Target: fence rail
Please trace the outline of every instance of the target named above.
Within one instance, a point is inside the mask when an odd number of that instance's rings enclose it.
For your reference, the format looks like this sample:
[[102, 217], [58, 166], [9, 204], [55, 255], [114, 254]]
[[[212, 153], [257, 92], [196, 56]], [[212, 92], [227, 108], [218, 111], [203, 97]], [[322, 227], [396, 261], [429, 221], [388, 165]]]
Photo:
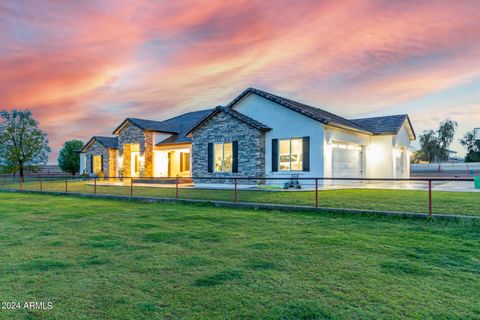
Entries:
[[471, 177], [480, 175], [480, 163], [476, 162], [477, 163], [440, 163], [418, 164], [411, 164], [411, 175], [419, 177]]
[[0, 177], [2, 190], [29, 190], [43, 192], [52, 191], [66, 193], [99, 194], [118, 195], [129, 197], [139, 196], [178, 199], [187, 199], [227, 201], [235, 204], [243, 202], [262, 204], [274, 204], [295, 205], [316, 208], [335, 208], [380, 211], [396, 211], [435, 214], [480, 215], [480, 190], [474, 178], [431, 178], [419, 177], [398, 179], [384, 178], [356, 178], [300, 177], [296, 178], [284, 177], [143, 177], [91, 177], [87, 178], [67, 176], [42, 176], [21, 178], [4, 175]]

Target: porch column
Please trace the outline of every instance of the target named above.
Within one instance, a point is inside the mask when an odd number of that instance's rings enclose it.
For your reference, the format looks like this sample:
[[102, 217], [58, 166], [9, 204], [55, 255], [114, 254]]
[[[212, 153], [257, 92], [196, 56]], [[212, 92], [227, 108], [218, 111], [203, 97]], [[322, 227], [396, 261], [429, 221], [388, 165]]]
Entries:
[[144, 158], [145, 176], [148, 177], [153, 177], [153, 160], [154, 162], [153, 153], [153, 132], [151, 131], [146, 131], [145, 134], [145, 147]]
[[123, 173], [124, 177], [131, 177], [131, 149], [129, 144], [124, 144], [123, 147]]

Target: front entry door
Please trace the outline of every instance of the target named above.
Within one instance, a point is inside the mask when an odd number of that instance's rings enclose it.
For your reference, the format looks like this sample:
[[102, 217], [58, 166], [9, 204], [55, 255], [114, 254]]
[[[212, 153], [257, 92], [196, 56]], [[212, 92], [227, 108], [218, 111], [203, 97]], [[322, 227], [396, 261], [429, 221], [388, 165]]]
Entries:
[[140, 158], [140, 153], [138, 152], [131, 152], [131, 173], [132, 177], [139, 177], [140, 175], [140, 161], [139, 156]]

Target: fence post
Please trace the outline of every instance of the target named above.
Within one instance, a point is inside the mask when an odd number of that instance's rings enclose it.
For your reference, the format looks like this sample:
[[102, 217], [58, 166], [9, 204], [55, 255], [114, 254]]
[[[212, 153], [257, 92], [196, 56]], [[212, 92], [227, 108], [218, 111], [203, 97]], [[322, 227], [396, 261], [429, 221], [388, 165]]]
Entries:
[[318, 178], [315, 178], [315, 208], [318, 208]]
[[40, 191], [43, 191], [43, 179], [44, 178], [40, 177]]
[[65, 192], [68, 193], [68, 178], [65, 178]]
[[238, 200], [237, 185], [237, 180], [238, 179], [234, 178], [234, 202], [236, 206]]
[[3, 176], [2, 183], [2, 189], [6, 189], [6, 176]]
[[429, 183], [429, 215], [432, 216], [432, 181], [430, 178]]
[[176, 197], [178, 200], [179, 196], [179, 179], [177, 175], [176, 180]]
[[130, 180], [131, 178], [130, 191], [130, 196], [133, 197], [133, 179], [131, 176]]
[[95, 176], [94, 179], [94, 194], [98, 193], [97, 192], [97, 184], [96, 181], [97, 183], [97, 179]]

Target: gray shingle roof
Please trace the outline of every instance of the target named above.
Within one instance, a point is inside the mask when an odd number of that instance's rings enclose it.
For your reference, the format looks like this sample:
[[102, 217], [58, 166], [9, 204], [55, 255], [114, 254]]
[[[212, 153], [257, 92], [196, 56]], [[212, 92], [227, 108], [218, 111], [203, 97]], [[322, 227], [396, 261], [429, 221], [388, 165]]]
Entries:
[[169, 144], [182, 143], [191, 142], [191, 138], [186, 136], [191, 129], [195, 125], [202, 120], [211, 113], [212, 109], [204, 110], [186, 113], [173, 118], [162, 121], [159, 131], [166, 132], [173, 132], [176, 133], [156, 145]]
[[268, 131], [272, 129], [261, 123], [260, 122], [249, 117], [230, 108], [225, 107], [221, 106], [217, 106], [216, 108], [212, 110], [212, 112], [201, 121], [199, 122], [193, 127], [191, 129], [187, 134], [189, 134], [192, 132], [199, 126], [204, 122], [211, 118], [220, 112], [224, 112], [234, 117], [244, 123], [256, 129], [263, 131]]
[[211, 113], [213, 109], [206, 109], [208, 110], [203, 110], [186, 113], [163, 121], [158, 121], [134, 118], [128, 118], [124, 120], [120, 126], [115, 129], [114, 133], [118, 131], [123, 126], [125, 122], [130, 122], [144, 130], [148, 130], [169, 133], [173, 135], [157, 144], [158, 145], [191, 142], [191, 138], [187, 137], [186, 135], [195, 124], [196, 124]]
[[93, 141], [94, 141], [98, 142], [106, 148], [114, 149], [118, 149], [118, 137], [113, 137], [97, 136], [93, 136], [85, 145], [82, 149], [83, 152]]
[[226, 106], [230, 108], [245, 96], [250, 93], [254, 93], [271, 101], [286, 107], [292, 110], [325, 124], [328, 124], [344, 126], [359, 131], [366, 131], [369, 133], [366, 129], [347, 119], [324, 110], [276, 95], [254, 88], [248, 88]]
[[125, 123], [130, 122], [138, 127], [143, 130], [148, 130], [162, 132], [181, 134], [186, 130], [187, 131], [197, 122], [210, 113], [214, 109], [206, 109], [208, 110], [203, 110], [186, 113], [163, 121], [149, 120], [145, 119], [133, 118], [127, 118], [112, 132], [115, 134], [123, 127]]
[[[378, 135], [385, 134], [397, 134], [400, 129], [406, 120], [410, 122], [409, 118], [407, 114], [403, 114], [399, 115], [385, 116], [367, 118], [353, 119], [351, 121], [364, 128]], [[415, 134], [412, 126], [412, 132], [415, 137]]]
[[344, 127], [358, 131], [362, 131], [368, 134], [378, 135], [383, 134], [397, 134], [406, 119], [407, 119], [411, 128], [414, 139], [416, 137], [407, 114], [359, 119], [347, 119], [324, 110], [273, 94], [254, 88], [248, 88], [226, 106], [233, 110], [232, 107], [245, 96], [250, 93], [256, 94], [264, 98], [293, 110], [322, 123]]

